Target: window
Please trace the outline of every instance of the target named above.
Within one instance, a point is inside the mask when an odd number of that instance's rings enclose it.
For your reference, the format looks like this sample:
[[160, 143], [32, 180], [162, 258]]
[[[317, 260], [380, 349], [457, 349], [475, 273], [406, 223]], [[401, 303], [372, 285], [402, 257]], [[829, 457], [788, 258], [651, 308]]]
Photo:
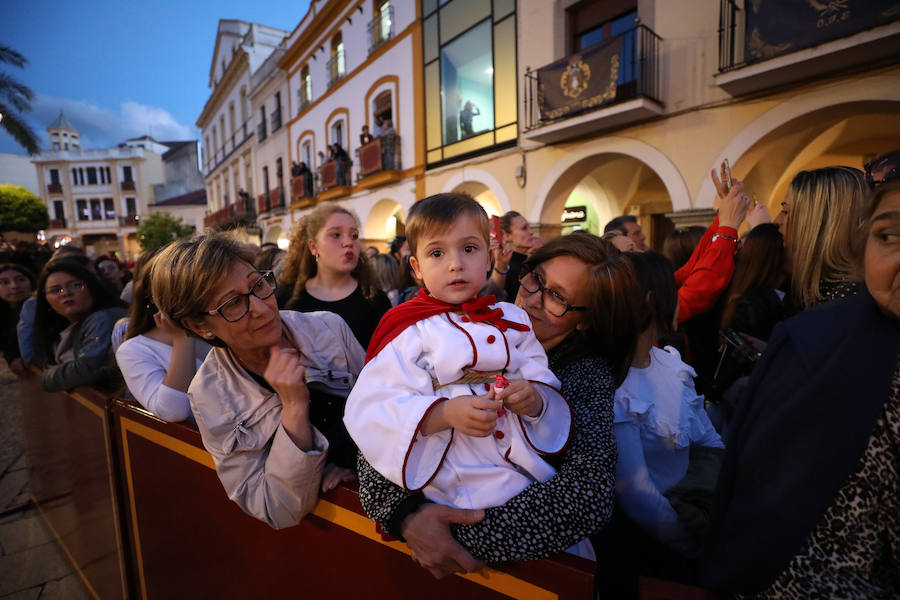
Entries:
[[302, 160], [309, 168], [313, 168], [312, 157], [311, 142], [307, 141], [302, 144], [302, 148], [301, 152]]
[[84, 169], [82, 168], [78, 168], [79, 179], [79, 183], [80, 185], [84, 185], [85, 184], [85, 180]]
[[136, 199], [133, 197], [125, 197], [126, 210], [126, 214], [129, 218], [137, 215], [136, 208]]
[[116, 219], [116, 213], [113, 198], [106, 198], [103, 200], [104, 208], [104, 215], [106, 219]]
[[373, 113], [375, 126], [373, 133], [377, 135], [380, 131], [382, 124], [389, 119], [393, 125], [392, 104], [392, 91], [386, 90], [377, 95], [373, 101]]
[[266, 209], [269, 210], [271, 200], [270, 197], [269, 180], [269, 176], [268, 167], [264, 166], [262, 170], [263, 178], [264, 192], [266, 203]]
[[72, 177], [72, 184], [74, 185], [78, 185], [78, 174], [76, 169], [72, 167], [71, 171]]
[[76, 203], [77, 217], [79, 221], [85, 221], [89, 220], [89, 216], [87, 206], [87, 200], [77, 200]]
[[225, 120], [224, 115], [220, 115], [219, 123], [222, 139], [222, 148], [224, 149], [227, 139], [227, 135], [225, 125]]
[[265, 140], [267, 136], [266, 113], [264, 105], [260, 107], [260, 122], [258, 128], [258, 141], [261, 142]]
[[567, 24], [569, 43], [568, 54], [576, 53], [602, 42], [610, 39], [630, 29], [634, 28], [637, 15], [637, 5], [635, 0], [608, 0], [604, 2], [585, 0], [570, 7], [566, 10]]
[[59, 172], [57, 169], [50, 169], [49, 172], [51, 183], [53, 185], [59, 185], [60, 183]]
[[59, 200], [54, 200], [53, 203], [54, 220], [62, 220], [65, 218], [64, 211], [64, 206], [63, 201]]
[[91, 220], [103, 220], [102, 206], [99, 199], [91, 199], [90, 202], [91, 216]]
[[132, 170], [131, 166], [124, 166], [123, 169], [123, 181], [127, 182], [131, 182], [133, 181], [132, 174]]
[[55, 150], [60, 150], [61, 148], [59, 142], [54, 141], [52, 144], [52, 148]]
[[331, 143], [333, 144], [337, 143], [346, 149], [344, 138], [344, 123], [342, 119], [339, 119], [332, 124], [331, 129]]
[[102, 185], [107, 183], [106, 178], [106, 172], [104, 167], [99, 167], [98, 170], [99, 177], [99, 181]]
[[87, 177], [87, 181], [89, 185], [95, 185], [98, 183], [97, 176], [97, 169], [94, 167], [86, 167]]
[[380, 0], [376, 5], [373, 19], [369, 25], [369, 52], [371, 53], [392, 36], [392, 22], [393, 10], [388, 0]]
[[280, 92], [275, 92], [275, 108], [273, 112], [271, 117], [272, 121], [272, 131], [274, 132], [278, 130], [282, 125], [281, 114], [281, 101]]
[[331, 57], [327, 64], [327, 68], [329, 75], [329, 87], [335, 83], [345, 75], [344, 45], [342, 39], [342, 35], [339, 31], [332, 40], [331, 45]]
[[111, 175], [111, 171], [109, 166], [103, 168], [106, 174], [106, 179], [107, 183], [111, 183], [112, 182]]
[[422, 0], [423, 26], [423, 57], [425, 65], [426, 161], [430, 165], [465, 156], [502, 144], [512, 145], [517, 139], [516, 27], [515, 2], [496, 0], [490, 3], [477, 0], [450, 0], [439, 2]]
[[285, 201], [284, 195], [283, 176], [283, 163], [281, 157], [276, 160], [276, 174], [279, 192], [279, 197], [281, 202], [284, 203]]
[[300, 80], [300, 88], [299, 92], [300, 96], [300, 107], [301, 109], [310, 103], [312, 98], [311, 85], [311, 79], [308, 65], [304, 65], [301, 69]]
[[229, 126], [231, 131], [233, 136], [237, 129], [236, 124], [235, 111], [234, 102], [230, 102], [228, 110], [229, 116]]
[[212, 149], [215, 154], [218, 154], [219, 144], [217, 130], [216, 126], [212, 126], [213, 147]]

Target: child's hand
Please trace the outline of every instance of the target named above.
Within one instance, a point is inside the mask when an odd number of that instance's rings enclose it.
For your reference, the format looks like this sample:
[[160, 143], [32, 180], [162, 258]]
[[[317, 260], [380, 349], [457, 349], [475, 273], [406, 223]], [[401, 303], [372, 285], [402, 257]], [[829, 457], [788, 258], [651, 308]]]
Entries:
[[449, 425], [462, 433], [476, 437], [486, 437], [492, 434], [495, 428], [498, 417], [497, 411], [502, 407], [501, 403], [493, 398], [493, 392], [483, 396], [462, 396], [451, 398], [443, 403], [443, 417]]
[[496, 394], [496, 398], [503, 402], [504, 406], [511, 411], [517, 414], [532, 417], [536, 417], [540, 415], [543, 409], [543, 399], [530, 382], [526, 380], [512, 380], [508, 386], [500, 390]]

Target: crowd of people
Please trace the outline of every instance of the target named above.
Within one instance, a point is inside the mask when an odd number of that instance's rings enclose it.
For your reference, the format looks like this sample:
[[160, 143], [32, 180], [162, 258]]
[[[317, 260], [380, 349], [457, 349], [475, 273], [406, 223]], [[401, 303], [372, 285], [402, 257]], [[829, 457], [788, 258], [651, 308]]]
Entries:
[[194, 421], [229, 499], [275, 529], [295, 525], [312, 510], [320, 493], [356, 478], [363, 508], [386, 534], [407, 542], [417, 563], [438, 577], [499, 562], [536, 559], [567, 551], [596, 561], [598, 587], [617, 597], [636, 597], [639, 576], [652, 576], [755, 598], [892, 598], [900, 592], [900, 150], [856, 168], [837, 166], [796, 173], [775, 220], [724, 169], [712, 172], [719, 214], [707, 228], [675, 229], [656, 253], [633, 215], [613, 218], [600, 237], [584, 231], [540, 240], [517, 211], [504, 214], [496, 229], [479, 203], [462, 193], [439, 194], [420, 200], [410, 210], [404, 232], [385, 249], [361, 247], [357, 215], [337, 204], [323, 203], [296, 223], [288, 249], [251, 247], [226, 233], [209, 233], [142, 254], [132, 272], [113, 256], [89, 257], [71, 244], [48, 256], [7, 250], [0, 258], [0, 319], [4, 334], [3, 356], [17, 377], [28, 377], [33, 364], [49, 392], [91, 385], [128, 396], [164, 421]]

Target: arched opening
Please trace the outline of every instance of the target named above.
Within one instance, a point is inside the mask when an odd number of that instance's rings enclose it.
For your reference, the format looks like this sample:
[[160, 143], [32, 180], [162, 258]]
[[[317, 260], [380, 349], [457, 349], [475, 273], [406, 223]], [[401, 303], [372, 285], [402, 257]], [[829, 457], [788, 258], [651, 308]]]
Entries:
[[277, 225], [271, 227], [266, 231], [263, 242], [269, 242], [277, 244], [281, 249], [287, 249], [290, 241], [288, 235], [281, 226]]
[[464, 193], [469, 195], [477, 201], [485, 210], [489, 216], [493, 215], [502, 216], [504, 212], [496, 195], [488, 186], [483, 183], [475, 181], [466, 181], [453, 188], [452, 192]]
[[399, 203], [389, 199], [381, 199], [373, 206], [365, 220], [363, 227], [363, 237], [360, 241], [363, 247], [371, 245], [377, 247], [381, 252], [385, 252], [389, 243], [398, 235], [404, 235], [406, 215]]
[[798, 171], [840, 165], [862, 168], [868, 160], [897, 147], [900, 136], [900, 101], [864, 101], [841, 104], [814, 110], [789, 120], [767, 131], [759, 128], [758, 136], [741, 155], [732, 158], [734, 176], [743, 180], [747, 192], [766, 205], [772, 215], [777, 214], [791, 181]]
[[543, 230], [542, 237], [546, 238], [580, 229], [601, 235], [605, 224], [617, 215], [630, 214], [637, 217], [653, 247], [661, 248], [663, 239], [675, 227], [665, 214], [673, 211], [673, 204], [666, 186], [658, 173], [646, 163], [630, 155], [609, 152], [585, 156], [564, 170], [549, 188], [540, 211], [539, 219]]

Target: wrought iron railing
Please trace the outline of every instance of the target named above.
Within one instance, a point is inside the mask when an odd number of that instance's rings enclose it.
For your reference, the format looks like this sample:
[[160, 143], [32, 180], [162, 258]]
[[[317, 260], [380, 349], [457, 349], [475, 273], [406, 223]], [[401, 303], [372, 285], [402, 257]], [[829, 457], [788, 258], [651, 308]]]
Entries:
[[332, 56], [326, 64], [326, 71], [328, 74], [328, 87], [329, 89], [342, 78], [345, 76], [346, 68], [343, 49], [340, 49]]
[[379, 10], [374, 18], [368, 23], [369, 54], [371, 54], [385, 42], [389, 40], [393, 35], [393, 27], [394, 19], [393, 6], [388, 6], [385, 12]]
[[273, 133], [282, 127], [282, 118], [281, 107], [278, 105], [271, 115], [272, 129]]
[[249, 121], [243, 123], [239, 130], [229, 137], [225, 139], [223, 145], [215, 151], [205, 165], [205, 171], [207, 174], [213, 171], [220, 165], [227, 160], [232, 153], [251, 136], [255, 133], [248, 125]]
[[542, 69], [532, 70], [526, 67], [525, 80], [525, 131], [542, 126], [550, 122], [567, 118], [589, 111], [596, 110], [639, 97], [646, 97], [662, 104], [660, 78], [660, 47], [662, 38], [645, 25], [637, 24], [635, 27], [611, 39], [608, 43], [612, 43], [617, 39], [621, 40], [619, 55], [619, 77], [617, 82], [615, 98], [609, 102], [567, 113], [563, 117], [551, 118], [541, 113], [539, 81], [538, 76]]
[[746, 14], [744, 8], [744, 0], [720, 0], [719, 35], [719, 70], [721, 73], [744, 65], [744, 47], [746, 31]]

